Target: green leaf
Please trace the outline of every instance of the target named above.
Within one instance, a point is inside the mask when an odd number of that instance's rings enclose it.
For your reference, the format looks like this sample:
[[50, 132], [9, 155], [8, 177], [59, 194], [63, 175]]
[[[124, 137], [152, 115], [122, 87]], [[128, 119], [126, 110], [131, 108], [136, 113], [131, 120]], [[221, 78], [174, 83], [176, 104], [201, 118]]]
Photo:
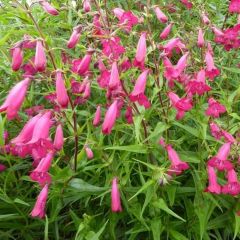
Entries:
[[96, 194], [100, 192], [105, 191], [107, 188], [95, 186], [90, 184], [79, 178], [74, 178], [69, 182], [69, 186], [78, 190], [78, 192], [87, 192]]
[[152, 180], [148, 180], [140, 189], [137, 193], [132, 196], [128, 201], [130, 201], [142, 192], [146, 189], [153, 184], [154, 184], [154, 181]]
[[165, 200], [161, 198], [159, 199], [153, 203], [153, 206], [160, 209], [173, 216], [174, 217], [175, 217], [185, 222], [186, 220], [181, 217], [174, 212], [170, 209], [168, 207], [165, 201], [163, 201]]
[[141, 153], [146, 154], [147, 152], [147, 150], [145, 146], [141, 145], [129, 145], [127, 146], [118, 146], [106, 147], [105, 150], [115, 150], [126, 151], [130, 152]]

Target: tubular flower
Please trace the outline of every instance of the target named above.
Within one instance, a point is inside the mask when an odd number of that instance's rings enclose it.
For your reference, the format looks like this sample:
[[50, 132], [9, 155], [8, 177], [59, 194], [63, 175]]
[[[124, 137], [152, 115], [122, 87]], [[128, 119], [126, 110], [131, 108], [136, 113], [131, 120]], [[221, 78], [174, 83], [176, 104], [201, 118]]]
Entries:
[[86, 145], [85, 147], [85, 151], [88, 159], [92, 159], [94, 156], [93, 152], [90, 147]]
[[146, 39], [146, 32], [143, 32], [140, 37], [138, 42], [135, 58], [135, 65], [145, 66], [144, 65], [147, 52]]
[[51, 177], [48, 172], [51, 166], [52, 160], [54, 156], [54, 154], [53, 152], [49, 152], [44, 159], [43, 157], [34, 171], [30, 174], [30, 178], [34, 181], [38, 182], [40, 186], [44, 186], [46, 184], [50, 184], [51, 182]]
[[59, 151], [62, 149], [64, 142], [64, 138], [62, 126], [63, 125], [59, 124], [56, 129], [56, 131], [53, 146], [54, 144], [54, 148]]
[[110, 90], [113, 90], [118, 88], [121, 84], [120, 80], [119, 75], [117, 64], [115, 61], [112, 65], [111, 73], [108, 87], [109, 87]]
[[187, 7], [185, 8], [191, 9], [193, 5], [189, 0], [180, 0], [182, 4], [183, 4]]
[[157, 17], [160, 22], [165, 23], [168, 21], [168, 17], [163, 13], [159, 7], [155, 7], [154, 10]]
[[160, 38], [164, 40], [165, 39], [168, 37], [171, 31], [173, 25], [171, 22], [170, 24], [166, 26], [160, 35]]
[[42, 189], [38, 196], [34, 207], [31, 213], [29, 214], [33, 217], [37, 217], [42, 218], [45, 216], [45, 207], [48, 195], [48, 184], [46, 184]]
[[222, 191], [222, 193], [227, 194], [229, 194], [234, 196], [239, 194], [240, 192], [240, 184], [238, 180], [236, 171], [233, 169], [232, 169], [227, 172], [227, 180], [228, 180], [227, 184], [223, 186]]
[[220, 194], [221, 192], [221, 187], [218, 183], [217, 181], [217, 177], [214, 167], [209, 166], [207, 167], [208, 173], [208, 178], [209, 184], [207, 188], [206, 187], [205, 192], [215, 193], [216, 194]]
[[16, 47], [11, 50], [12, 56], [12, 70], [14, 71], [18, 71], [20, 68], [22, 64], [23, 60], [23, 52], [22, 47], [18, 46], [20, 47]]
[[42, 6], [45, 11], [51, 15], [55, 15], [55, 16], [59, 14], [59, 13], [48, 1], [44, 0], [43, 0], [39, 2], [41, 6]]
[[41, 40], [37, 40], [36, 49], [36, 51], [34, 61], [35, 68], [40, 72], [44, 71], [46, 67], [46, 62], [47, 62], [45, 53], [43, 45]]
[[112, 182], [111, 197], [111, 206], [112, 212], [120, 212], [122, 211], [121, 202], [120, 193], [118, 187], [117, 178], [115, 178], [117, 177], [113, 178]]
[[168, 96], [171, 102], [172, 107], [176, 109], [177, 111], [176, 119], [178, 120], [182, 119], [187, 111], [191, 110], [193, 106], [192, 105], [192, 100], [188, 98], [178, 98], [180, 97], [176, 94], [172, 92], [170, 92], [169, 91]]
[[87, 53], [82, 59], [79, 63], [77, 67], [77, 71], [76, 71], [80, 76], [84, 76], [89, 70], [89, 67], [90, 65], [93, 52], [92, 50], [89, 50]]
[[90, 12], [91, 10], [91, 5], [90, 0], [83, 0], [83, 6], [84, 12]]
[[101, 120], [101, 107], [102, 106], [98, 105], [94, 118], [93, 123], [94, 126], [98, 126], [100, 124]]
[[210, 51], [207, 51], [205, 57], [205, 61], [207, 66], [206, 69], [206, 76], [210, 78], [212, 80], [220, 74], [220, 70], [216, 68], [214, 62], [212, 54], [211, 55]]
[[104, 121], [102, 126], [102, 130], [103, 134], [110, 134], [117, 118], [118, 110], [118, 103], [116, 99], [110, 106], [105, 115]]
[[18, 116], [18, 112], [22, 105], [25, 98], [28, 87], [31, 81], [31, 79], [29, 78], [25, 78], [25, 79], [16, 84], [10, 91], [6, 99], [2, 105], [0, 107], [0, 112], [6, 111], [8, 120], [11, 120], [17, 117]]
[[62, 106], [60, 107], [66, 108], [68, 105], [69, 100], [66, 88], [64, 82], [63, 75], [62, 71], [58, 69], [57, 71], [56, 69], [56, 92], [57, 102]]
[[5, 165], [1, 164], [0, 165], [0, 173], [6, 170], [7, 167]]
[[132, 124], [133, 122], [133, 116], [132, 107], [130, 106], [128, 106], [125, 113], [125, 117], [127, 121], [128, 124]]
[[197, 43], [198, 47], [202, 48], [203, 47], [205, 43], [204, 39], [204, 35], [202, 30], [200, 27], [198, 34], [198, 39]]
[[209, 166], [217, 168], [220, 171], [229, 170], [233, 169], [233, 166], [231, 162], [227, 160], [228, 157], [230, 153], [231, 147], [231, 143], [228, 142], [228, 143], [223, 144], [218, 151], [217, 155], [211, 158], [208, 162], [208, 164]]
[[177, 153], [172, 147], [171, 145], [167, 145], [166, 148], [168, 155], [170, 162], [171, 160], [171, 165], [169, 170], [168, 173], [170, 175], [176, 174], [177, 175], [181, 174], [182, 172], [183, 171], [189, 168], [189, 165], [185, 162], [181, 161]]
[[147, 76], [149, 72], [148, 68], [147, 70], [143, 71], [138, 78], [136, 82], [133, 90], [130, 94], [129, 97], [132, 102], [136, 102], [136, 101], [140, 104], [138, 105], [142, 105], [146, 108], [149, 108], [151, 105], [149, 101], [145, 95], [144, 93], [145, 91], [147, 79]]
[[73, 28], [73, 31], [71, 35], [69, 41], [68, 39], [67, 47], [71, 49], [71, 48], [75, 48], [75, 47], [77, 44], [81, 35], [81, 33], [82, 27], [80, 26], [75, 26], [77, 27]]
[[197, 74], [197, 75], [196, 79], [194, 79], [188, 82], [187, 85], [187, 91], [192, 94], [197, 94], [201, 96], [202, 95], [206, 92], [210, 91], [211, 89], [211, 87], [206, 84], [205, 77], [205, 70], [200, 70]]
[[18, 135], [18, 136], [11, 140], [10, 142], [13, 144], [22, 144], [27, 142], [31, 140], [34, 128], [38, 120], [41, 118], [42, 114], [40, 112], [39, 114], [30, 119], [25, 125], [21, 131]]
[[225, 113], [226, 111], [226, 109], [224, 105], [222, 105], [217, 101], [213, 98], [210, 98], [208, 101], [208, 107], [206, 111], [205, 112], [207, 116], [210, 116], [214, 118], [219, 118], [220, 114]]
[[184, 43], [182, 43], [182, 41], [178, 38], [174, 38], [172, 39], [167, 43], [163, 46], [159, 47], [164, 51], [164, 56], [166, 56], [171, 57], [172, 55], [173, 50], [175, 49], [175, 51], [179, 54], [184, 50], [186, 50], [186, 47]]

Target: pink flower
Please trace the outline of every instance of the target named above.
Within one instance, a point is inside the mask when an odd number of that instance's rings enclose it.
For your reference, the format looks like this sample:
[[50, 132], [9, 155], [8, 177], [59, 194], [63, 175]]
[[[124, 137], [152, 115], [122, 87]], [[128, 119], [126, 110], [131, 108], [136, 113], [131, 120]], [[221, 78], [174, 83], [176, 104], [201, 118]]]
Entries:
[[219, 118], [220, 114], [225, 113], [226, 111], [226, 109], [224, 105], [222, 105], [217, 101], [213, 98], [210, 98], [208, 101], [208, 107], [206, 111], [205, 112], [207, 116], [210, 116], [214, 118]]
[[201, 96], [202, 95], [206, 92], [210, 91], [211, 89], [211, 87], [206, 84], [205, 77], [205, 70], [200, 70], [197, 75], [197, 78], [192, 80], [187, 83], [187, 91], [192, 94], [197, 94]]
[[61, 70], [59, 69], [57, 69], [56, 72], [56, 95], [58, 103], [62, 106], [60, 107], [66, 108], [68, 106], [68, 102], [69, 100], [66, 88], [64, 83], [63, 74]]
[[119, 75], [117, 64], [115, 61], [112, 65], [111, 73], [108, 87], [109, 87], [110, 90], [113, 90], [118, 88], [121, 84], [120, 80]]
[[154, 10], [157, 17], [160, 22], [165, 23], [168, 21], [168, 17], [163, 13], [159, 7], [155, 7]]
[[25, 125], [21, 131], [18, 135], [18, 136], [11, 140], [12, 145], [13, 144], [16, 144], [25, 143], [31, 140], [34, 128], [37, 122], [42, 116], [42, 115], [40, 112], [39, 114], [35, 116], [29, 120], [28, 121]]
[[227, 194], [233, 195], [234, 196], [239, 194], [240, 192], [240, 184], [238, 180], [236, 171], [233, 169], [232, 169], [227, 172], [227, 177], [228, 181], [226, 185], [224, 185], [222, 189], [222, 193]]
[[92, 83], [88, 82], [87, 83], [84, 90], [83, 95], [83, 99], [88, 99], [90, 97], [91, 93], [91, 84]]
[[201, 18], [202, 16], [202, 22], [206, 25], [207, 25], [211, 22], [210, 21], [208, 17], [205, 13], [202, 13]]
[[174, 67], [168, 58], [166, 57], [164, 57], [163, 63], [165, 67], [164, 75], [169, 82], [170, 87], [172, 84], [171, 82], [175, 79], [179, 78], [184, 71], [187, 66], [187, 62], [188, 54], [190, 53], [185, 53], [179, 60], [177, 64]]
[[38, 165], [30, 175], [30, 178], [34, 181], [38, 182], [41, 187], [42, 185], [42, 187], [46, 184], [50, 184], [51, 182], [51, 177], [48, 172], [51, 166], [52, 160], [54, 156], [54, 154], [53, 152], [49, 152], [45, 158], [42, 158]]
[[86, 154], [88, 159], [92, 159], [94, 156], [93, 152], [90, 147], [86, 145], [85, 148]]
[[76, 72], [81, 76], [85, 75], [89, 70], [89, 67], [90, 65], [93, 52], [94, 51], [91, 50], [87, 51], [87, 53], [79, 63], [77, 66], [77, 70]]
[[229, 12], [232, 13], [240, 13], [240, 0], [231, 0], [229, 6]]
[[111, 105], [107, 111], [106, 113], [102, 127], [102, 130], [103, 134], [110, 134], [117, 118], [118, 110], [118, 103], [116, 99]]
[[39, 71], [41, 72], [45, 70], [46, 66], [46, 62], [47, 62], [45, 53], [43, 45], [41, 40], [37, 40], [36, 49], [35, 57], [34, 62], [35, 68]]
[[197, 43], [198, 47], [202, 48], [203, 47], [205, 43], [204, 39], [204, 35], [202, 30], [200, 27], [198, 34], [198, 39]]
[[102, 49], [103, 54], [107, 56], [108, 57], [112, 58], [114, 60], [118, 60], [121, 55], [125, 52], [125, 48], [120, 44], [120, 38], [118, 37], [112, 37], [109, 39], [104, 40], [102, 41], [103, 51]]
[[31, 77], [35, 75], [38, 71], [34, 65], [35, 58], [34, 57], [27, 62], [27, 63], [22, 66], [22, 68], [24, 72], [23, 78], [24, 77]]
[[189, 168], [189, 165], [185, 162], [181, 161], [177, 153], [172, 147], [171, 145], [167, 145], [166, 148], [168, 155], [170, 162], [171, 160], [171, 165], [169, 170], [168, 173], [170, 175], [176, 174], [177, 175], [181, 174], [182, 172], [183, 171]]
[[6, 166], [2, 164], [0, 164], [0, 172], [2, 172], [6, 170]]
[[219, 127], [218, 125], [213, 122], [211, 122], [210, 125], [210, 129], [212, 136], [218, 140], [222, 137], [222, 131]]
[[63, 125], [59, 124], [56, 129], [56, 131], [54, 141], [54, 148], [59, 151], [62, 149], [64, 142], [64, 138], [62, 126]]
[[180, 0], [182, 4], [183, 4], [189, 9], [191, 9], [193, 5], [189, 0]]
[[138, 18], [130, 11], [126, 11], [126, 12], [124, 11], [120, 18], [119, 24], [124, 26], [124, 29], [128, 32], [130, 32], [131, 31], [133, 26], [137, 24], [138, 24]]
[[52, 112], [48, 111], [42, 115], [35, 124], [30, 141], [26, 142], [29, 144], [33, 144], [38, 142], [43, 139], [48, 139], [49, 137], [49, 131], [52, 123], [51, 122], [51, 113]]
[[148, 68], [147, 70], [143, 71], [138, 78], [136, 82], [133, 90], [130, 94], [129, 97], [132, 102], [136, 102], [136, 101], [140, 104], [138, 105], [142, 105], [146, 108], [149, 108], [151, 105], [149, 101], [145, 95], [144, 93], [145, 91], [146, 86], [147, 76], [149, 72]]
[[59, 14], [57, 10], [48, 2], [45, 0], [43, 0], [39, 2], [41, 6], [42, 6], [45, 11], [51, 15], [57, 15]]
[[220, 171], [229, 170], [233, 169], [233, 165], [227, 159], [230, 153], [231, 147], [231, 143], [228, 142], [228, 143], [223, 144], [218, 151], [217, 155], [211, 158], [208, 162], [208, 164], [209, 166], [217, 168]]
[[172, 92], [170, 92], [169, 91], [168, 96], [171, 102], [171, 104], [177, 111], [176, 119], [178, 120], [182, 119], [187, 111], [191, 110], [193, 106], [192, 105], [192, 100], [188, 98], [178, 98], [180, 97], [176, 94]]
[[84, 12], [88, 12], [91, 11], [91, 5], [90, 0], [83, 0], [83, 6]]
[[122, 16], [125, 11], [123, 9], [119, 8], [114, 8], [113, 11], [114, 15], [119, 19], [117, 20], [120, 20]]
[[208, 173], [208, 177], [209, 183], [208, 187], [204, 190], [207, 192], [218, 194], [222, 193], [221, 192], [221, 187], [218, 183], [217, 180], [217, 176], [214, 168], [210, 166], [207, 167]]
[[46, 184], [42, 189], [40, 193], [37, 198], [35, 205], [30, 215], [33, 217], [37, 217], [42, 218], [45, 216], [45, 207], [47, 199], [48, 193], [48, 184]]
[[0, 107], [0, 112], [6, 111], [8, 120], [11, 120], [17, 117], [18, 116], [18, 112], [25, 98], [28, 87], [31, 81], [31, 79], [29, 78], [25, 78], [25, 79], [16, 84], [10, 91], [6, 99], [2, 105]]
[[208, 51], [207, 51], [205, 56], [205, 60], [207, 67], [206, 72], [206, 76], [210, 78], [212, 80], [220, 74], [220, 70], [216, 68], [214, 62], [212, 54]]
[[82, 27], [80, 26], [75, 26], [77, 27], [73, 28], [73, 31], [67, 44], [67, 47], [70, 48], [74, 48], [77, 44], [81, 35], [81, 33]]
[[168, 37], [171, 31], [173, 25], [171, 22], [170, 24], [166, 26], [160, 35], [160, 38], [164, 40], [165, 39]]
[[122, 211], [121, 202], [120, 193], [118, 187], [118, 183], [117, 183], [118, 181], [116, 177], [114, 177], [112, 181], [111, 199], [111, 206], [112, 212], [120, 212]]
[[144, 67], [144, 64], [147, 52], [146, 39], [146, 32], [143, 32], [140, 37], [138, 43], [135, 57], [135, 61], [138, 63], [142, 64]]
[[224, 138], [225, 142], [235, 143], [236, 141], [234, 137], [229, 133], [226, 131], [222, 130], [222, 135]]
[[179, 55], [183, 50], [187, 50], [186, 49], [185, 43], [184, 45], [179, 38], [174, 38], [172, 39], [167, 43], [163, 46], [159, 47], [164, 51], [164, 56], [168, 56], [171, 57], [173, 51], [175, 48], [175, 50]]
[[14, 71], [18, 71], [20, 68], [22, 64], [23, 60], [23, 52], [21, 47], [16, 47], [12, 49], [12, 70]]
[[133, 122], [133, 116], [132, 107], [128, 106], [125, 113], [125, 117], [127, 121], [128, 124], [132, 124]]
[[98, 126], [100, 124], [101, 120], [101, 107], [102, 106], [98, 105], [94, 118], [93, 123], [94, 126]]

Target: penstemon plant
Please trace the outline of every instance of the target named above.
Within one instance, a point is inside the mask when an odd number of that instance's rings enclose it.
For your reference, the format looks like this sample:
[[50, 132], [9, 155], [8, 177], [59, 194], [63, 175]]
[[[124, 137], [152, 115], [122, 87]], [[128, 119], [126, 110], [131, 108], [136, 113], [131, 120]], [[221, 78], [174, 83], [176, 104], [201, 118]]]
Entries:
[[239, 68], [238, 51], [240, 47], [240, 1], [200, 0], [125, 1], [87, 0], [79, 1], [13, 0], [0, 2], [0, 50], [2, 55], [0, 73], [1, 78], [0, 119], [0, 200], [0, 239], [74, 239], [78, 240], [101, 239], [174, 239], [178, 240], [193, 239], [240, 239], [240, 184], [238, 177], [240, 158], [240, 88], [238, 82]]

